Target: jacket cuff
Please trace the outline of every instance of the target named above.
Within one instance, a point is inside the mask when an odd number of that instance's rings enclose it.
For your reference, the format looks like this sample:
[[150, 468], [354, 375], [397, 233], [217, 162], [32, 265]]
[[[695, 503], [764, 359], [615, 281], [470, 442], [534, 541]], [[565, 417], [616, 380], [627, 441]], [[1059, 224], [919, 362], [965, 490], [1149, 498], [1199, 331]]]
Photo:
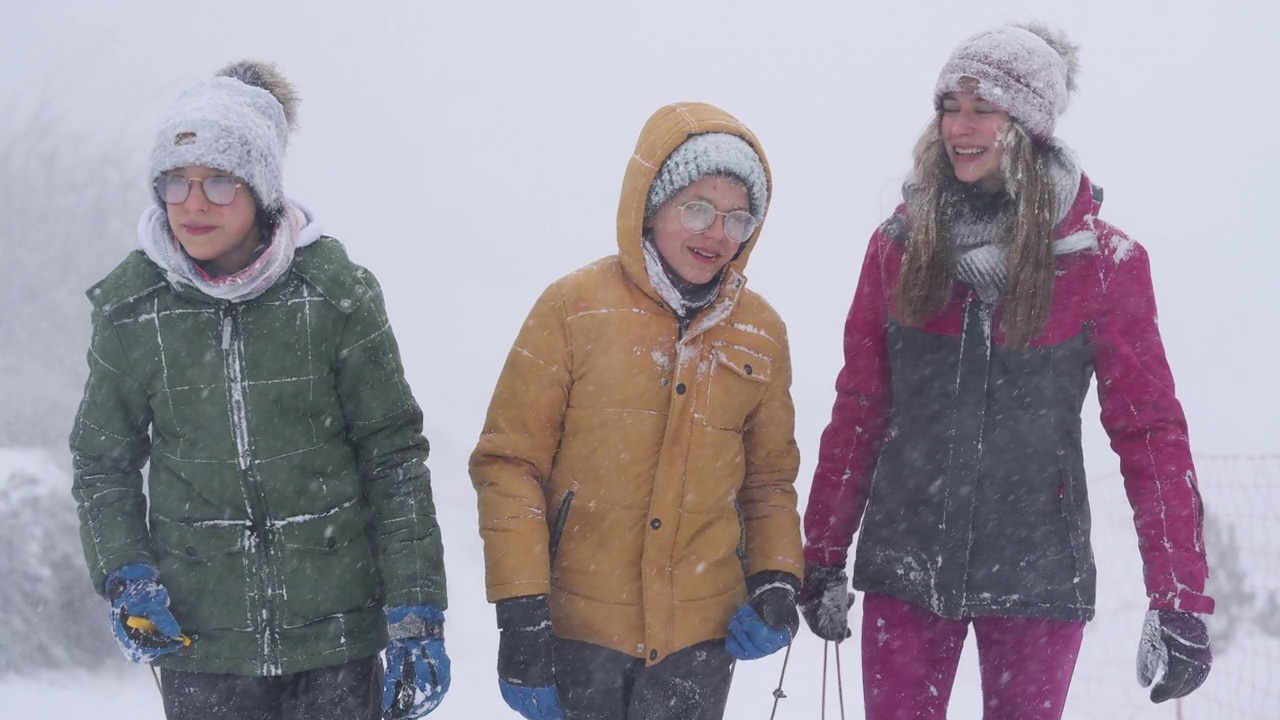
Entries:
[[804, 546], [803, 555], [806, 561], [819, 565], [845, 567], [848, 562], [848, 548], [839, 549], [822, 547], [816, 546]]
[[128, 583], [142, 581], [159, 582], [159, 571], [155, 566], [144, 563], [132, 563], [121, 566], [108, 574], [103, 584], [104, 595], [110, 600], [114, 601], [121, 594]]
[[791, 587], [794, 593], [798, 593], [801, 586], [801, 580], [792, 574], [783, 571], [773, 570], [765, 570], [753, 574], [745, 579], [749, 596], [763, 587], [775, 584], [783, 584]]
[[1212, 614], [1215, 609], [1215, 601], [1212, 597], [1186, 590], [1180, 592], [1163, 594], [1150, 597], [1149, 610], [1169, 610], [1196, 613], [1206, 615]]
[[438, 607], [431, 605], [403, 605], [388, 609], [387, 613], [389, 638], [393, 641], [409, 638], [443, 639], [444, 612]]
[[497, 623], [499, 629], [505, 631], [525, 631], [534, 630], [544, 626], [549, 627], [551, 621], [548, 600], [546, 595], [530, 595], [504, 599], [495, 604]]

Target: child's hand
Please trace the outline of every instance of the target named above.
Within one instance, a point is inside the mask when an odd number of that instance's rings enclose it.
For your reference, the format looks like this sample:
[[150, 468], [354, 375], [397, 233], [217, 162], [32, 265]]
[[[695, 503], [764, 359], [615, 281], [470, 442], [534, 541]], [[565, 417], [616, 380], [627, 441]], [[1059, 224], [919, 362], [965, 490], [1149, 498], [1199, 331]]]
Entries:
[[168, 608], [169, 598], [167, 591], [159, 582], [157, 569], [149, 565], [138, 563], [123, 566], [110, 574], [103, 587], [112, 603], [111, 615], [113, 635], [127, 658], [134, 663], [149, 663], [163, 655], [175, 652], [192, 643], [191, 639], [182, 633], [180, 626]]

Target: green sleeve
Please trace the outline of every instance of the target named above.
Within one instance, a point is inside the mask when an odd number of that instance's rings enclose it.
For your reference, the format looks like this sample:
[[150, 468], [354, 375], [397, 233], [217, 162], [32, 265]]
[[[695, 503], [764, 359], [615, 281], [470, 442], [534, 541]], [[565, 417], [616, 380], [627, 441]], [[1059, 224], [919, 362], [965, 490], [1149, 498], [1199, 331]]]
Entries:
[[430, 604], [445, 608], [447, 603], [442, 541], [436, 518], [427, 459], [429, 448], [423, 433], [423, 416], [405, 378], [398, 347], [386, 314], [381, 291], [375, 278], [366, 272], [364, 279], [371, 291], [347, 316], [339, 345], [336, 367], [338, 390], [351, 439], [355, 447], [367, 493], [374, 511], [387, 605]]
[[73, 495], [77, 503], [83, 549], [94, 589], [101, 595], [105, 576], [122, 565], [139, 562], [156, 564], [155, 554], [147, 524], [147, 501], [143, 491], [142, 468], [147, 461], [150, 448], [148, 432], [152, 419], [152, 413], [145, 387], [127, 371], [129, 363], [119, 336], [109, 317], [100, 312], [94, 312], [93, 333], [88, 355], [89, 375], [70, 438], [73, 461]]

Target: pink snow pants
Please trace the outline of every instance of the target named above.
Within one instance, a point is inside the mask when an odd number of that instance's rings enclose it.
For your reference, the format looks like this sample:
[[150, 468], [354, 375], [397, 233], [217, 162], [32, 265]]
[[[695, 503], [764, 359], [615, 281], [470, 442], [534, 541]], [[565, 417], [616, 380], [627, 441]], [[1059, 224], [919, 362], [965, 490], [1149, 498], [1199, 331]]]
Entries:
[[1083, 636], [1084, 622], [1006, 617], [980, 617], [958, 620], [944, 618], [924, 609], [885, 595], [865, 594], [862, 633], [862, 663], [866, 720], [944, 720], [969, 623], [973, 624], [977, 641], [984, 707], [983, 720], [1060, 720]]

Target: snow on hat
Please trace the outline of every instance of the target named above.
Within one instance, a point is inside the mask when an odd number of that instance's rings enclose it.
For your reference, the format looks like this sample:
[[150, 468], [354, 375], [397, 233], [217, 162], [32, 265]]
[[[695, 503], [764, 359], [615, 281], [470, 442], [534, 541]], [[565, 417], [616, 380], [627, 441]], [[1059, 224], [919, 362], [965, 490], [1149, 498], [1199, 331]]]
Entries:
[[767, 181], [764, 167], [758, 155], [747, 141], [735, 135], [721, 132], [711, 132], [690, 136], [667, 157], [652, 183], [646, 205], [645, 218], [652, 216], [663, 203], [692, 183], [704, 177], [714, 175], [726, 175], [736, 178], [744, 184], [748, 192], [751, 213], [759, 219], [765, 211], [768, 197]]
[[943, 67], [934, 90], [935, 107], [940, 108], [943, 94], [963, 91], [974, 92], [1006, 112], [1036, 137], [1047, 139], [1053, 138], [1056, 117], [1064, 111], [1076, 86], [1075, 75], [1078, 69], [1078, 46], [1074, 45], [1061, 33], [1035, 23], [1023, 25], [1009, 25], [975, 34], [959, 45]]
[[242, 61], [226, 66], [213, 77], [183, 92], [164, 118], [152, 151], [150, 168], [152, 181], [163, 172], [189, 166], [202, 166], [232, 174], [248, 183], [259, 203], [270, 213], [282, 212], [284, 201], [282, 184], [283, 164], [289, 130], [294, 126], [298, 98], [293, 88], [273, 64], [251, 61]]

